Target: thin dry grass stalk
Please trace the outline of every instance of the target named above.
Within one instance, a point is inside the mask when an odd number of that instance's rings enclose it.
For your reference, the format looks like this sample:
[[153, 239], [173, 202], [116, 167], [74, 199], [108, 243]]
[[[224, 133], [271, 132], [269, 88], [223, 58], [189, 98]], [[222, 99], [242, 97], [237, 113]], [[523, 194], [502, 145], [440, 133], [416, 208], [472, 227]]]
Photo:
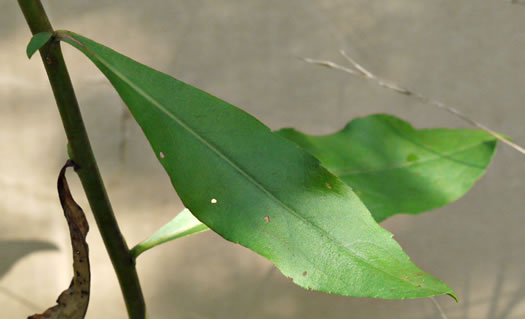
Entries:
[[365, 68], [348, 55], [345, 51], [341, 50], [340, 52], [342, 56], [346, 58], [351, 65], [351, 67], [346, 67], [338, 64], [331, 61], [308, 58], [299, 58], [308, 63], [319, 65], [345, 72], [349, 74], [370, 80], [378, 85], [403, 95], [410, 96], [424, 104], [433, 106], [446, 111], [474, 126], [487, 132], [502, 142], [510, 146], [521, 153], [525, 155], [525, 148], [513, 142], [506, 137], [498, 133], [479, 122], [467, 116], [456, 108], [449, 106], [438, 100], [429, 98], [419, 93], [399, 85], [393, 82], [380, 78]]

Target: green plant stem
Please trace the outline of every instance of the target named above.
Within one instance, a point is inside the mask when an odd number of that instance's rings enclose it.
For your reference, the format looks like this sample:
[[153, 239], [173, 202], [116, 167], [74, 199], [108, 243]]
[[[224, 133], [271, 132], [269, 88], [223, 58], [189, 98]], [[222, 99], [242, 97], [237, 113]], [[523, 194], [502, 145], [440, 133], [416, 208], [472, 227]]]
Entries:
[[[134, 262], [124, 238], [121, 233], [110, 203], [95, 159], [93, 154], [77, 101], [58, 41], [50, 41], [39, 50], [57, 103], [68, 140], [72, 159], [80, 167], [77, 171], [108, 253], [118, 278], [130, 319], [142, 319], [146, 318], [145, 304]], [[33, 35], [42, 32], [54, 32], [48, 19], [40, 0], [17, 0]]]

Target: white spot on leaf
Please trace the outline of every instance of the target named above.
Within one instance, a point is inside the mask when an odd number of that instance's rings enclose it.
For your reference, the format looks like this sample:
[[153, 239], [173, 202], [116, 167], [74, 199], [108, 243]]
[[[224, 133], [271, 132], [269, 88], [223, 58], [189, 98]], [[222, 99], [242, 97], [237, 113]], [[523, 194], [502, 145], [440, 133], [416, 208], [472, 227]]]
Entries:
[[159, 153], [160, 158], [164, 159], [165, 158], [165, 154], [162, 152]]
[[213, 198], [212, 198], [210, 202], [213, 204], [216, 204], [217, 203], [217, 199]]

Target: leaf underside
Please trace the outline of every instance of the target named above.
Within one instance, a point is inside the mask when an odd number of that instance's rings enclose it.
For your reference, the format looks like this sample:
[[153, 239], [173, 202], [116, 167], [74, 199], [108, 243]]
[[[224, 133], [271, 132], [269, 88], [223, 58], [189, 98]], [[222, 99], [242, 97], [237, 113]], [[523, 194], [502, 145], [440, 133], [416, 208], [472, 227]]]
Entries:
[[209, 228], [198, 220], [188, 209], [184, 209], [174, 218], [168, 223], [163, 226], [151, 236], [134, 247], [130, 253], [135, 258], [145, 251], [164, 243], [183, 237], [198, 233], [204, 231], [209, 230]]
[[394, 299], [418, 298], [442, 294], [454, 294], [449, 287], [416, 267], [389, 233], [376, 223], [367, 209], [350, 188], [320, 165], [319, 161], [293, 143], [271, 132], [267, 127], [245, 112], [213, 96], [141, 64], [86, 38], [68, 31], [58, 31], [56, 37], [71, 44], [86, 54], [106, 76], [118, 92], [143, 130], [160, 162], [164, 167], [185, 206], [193, 212], [197, 218], [226, 239], [241, 244], [266, 257], [297, 284], [305, 288], [349, 296]]
[[408, 123], [391, 115], [377, 114], [362, 118], [354, 119], [341, 131], [327, 136], [310, 136], [292, 129], [283, 129], [275, 133], [293, 141], [319, 159], [324, 167], [341, 179], [356, 192], [378, 222], [398, 213], [418, 214], [449, 204], [464, 195], [485, 172], [496, 149], [497, 140], [485, 131], [464, 129], [426, 129], [416, 130]]

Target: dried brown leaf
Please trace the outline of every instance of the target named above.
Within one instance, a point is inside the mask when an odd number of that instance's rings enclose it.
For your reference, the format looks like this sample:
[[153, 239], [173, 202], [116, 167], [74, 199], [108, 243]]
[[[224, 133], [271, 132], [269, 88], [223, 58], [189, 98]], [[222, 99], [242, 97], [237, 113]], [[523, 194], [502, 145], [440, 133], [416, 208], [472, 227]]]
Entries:
[[60, 200], [69, 227], [73, 253], [73, 267], [74, 275], [69, 288], [62, 292], [57, 300], [57, 305], [47, 309], [44, 313], [31, 316], [27, 319], [83, 319], [88, 307], [90, 292], [90, 272], [88, 246], [85, 240], [89, 227], [86, 218], [82, 209], [74, 200], [70, 192], [68, 184], [65, 175], [66, 169], [74, 165], [73, 161], [68, 161], [61, 170], [58, 179], [57, 186]]

